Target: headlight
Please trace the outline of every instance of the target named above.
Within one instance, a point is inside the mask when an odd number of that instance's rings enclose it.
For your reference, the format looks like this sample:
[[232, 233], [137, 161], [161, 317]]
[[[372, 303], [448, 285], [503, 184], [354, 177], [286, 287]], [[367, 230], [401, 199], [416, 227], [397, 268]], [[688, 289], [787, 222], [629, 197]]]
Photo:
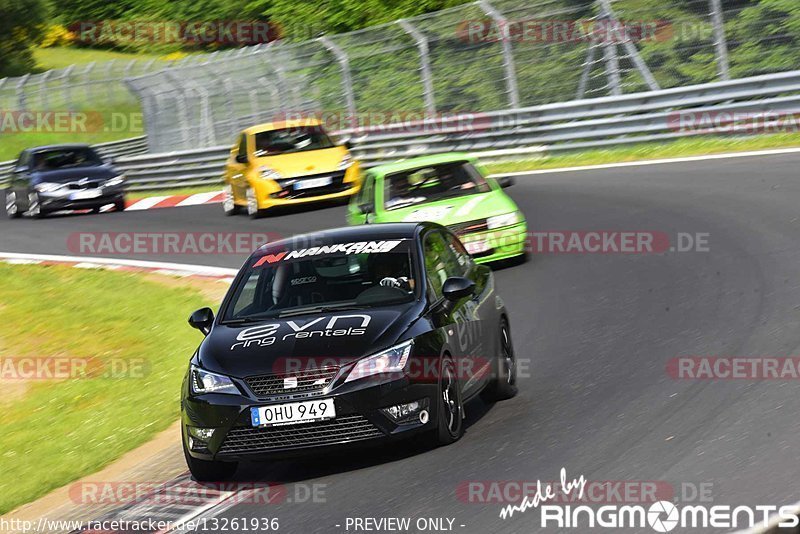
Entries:
[[112, 187], [122, 185], [124, 182], [124, 175], [120, 175], [108, 180], [104, 183], [104, 187]]
[[521, 214], [518, 212], [513, 212], [506, 214], [500, 215], [487, 218], [487, 225], [488, 229], [494, 229], [514, 225], [518, 223], [522, 220]]
[[54, 183], [42, 182], [35, 185], [33, 188], [40, 192], [51, 192], [61, 188], [64, 184]]
[[258, 168], [262, 179], [266, 179], [277, 180], [281, 178], [281, 175], [275, 170], [265, 166]]
[[353, 163], [354, 162], [352, 156], [348, 153], [346, 153], [339, 165], [337, 170], [343, 170], [349, 168]]
[[191, 380], [191, 390], [193, 394], [216, 393], [237, 394], [241, 393], [229, 377], [210, 372], [195, 366], [191, 366], [190, 376]]
[[374, 355], [361, 359], [351, 371], [345, 381], [348, 382], [369, 376], [385, 373], [398, 372], [404, 369], [413, 345], [413, 340], [409, 340]]

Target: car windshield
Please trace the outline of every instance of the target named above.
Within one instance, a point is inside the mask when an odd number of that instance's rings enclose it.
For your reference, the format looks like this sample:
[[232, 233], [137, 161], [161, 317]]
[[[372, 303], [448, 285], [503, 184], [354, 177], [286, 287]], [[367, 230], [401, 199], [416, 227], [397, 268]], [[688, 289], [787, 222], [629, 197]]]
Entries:
[[414, 300], [418, 284], [409, 240], [350, 243], [290, 251], [274, 252], [254, 257], [236, 288], [223, 316], [223, 324], [333, 310], [362, 309], [408, 302]]
[[301, 126], [260, 132], [255, 135], [255, 157], [262, 157], [290, 153], [331, 148], [335, 146], [323, 129], [318, 126]]
[[397, 209], [419, 203], [438, 200], [451, 197], [477, 193], [484, 193], [490, 191], [490, 186], [477, 170], [469, 164], [464, 162], [458, 162], [410, 170], [387, 175], [384, 180], [384, 205], [387, 210]]
[[85, 147], [61, 149], [35, 153], [32, 158], [32, 168], [36, 171], [47, 171], [68, 168], [94, 166], [100, 165], [103, 163], [99, 156], [91, 148]]

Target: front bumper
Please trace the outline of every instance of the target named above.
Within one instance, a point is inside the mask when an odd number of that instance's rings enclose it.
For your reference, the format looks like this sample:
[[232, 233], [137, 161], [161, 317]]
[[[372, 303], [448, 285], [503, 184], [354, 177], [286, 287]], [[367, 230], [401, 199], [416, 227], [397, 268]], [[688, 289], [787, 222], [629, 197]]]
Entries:
[[39, 197], [41, 209], [48, 212], [66, 210], [75, 210], [96, 208], [104, 205], [111, 204], [124, 199], [124, 190], [115, 190], [103, 191], [101, 196], [85, 199], [72, 199], [69, 194], [50, 194], [43, 192], [39, 192]]
[[488, 263], [519, 256], [525, 254], [527, 245], [527, 226], [526, 221], [516, 225], [489, 231], [459, 235], [460, 239], [477, 263]]
[[[258, 180], [254, 186], [258, 202], [259, 209], [267, 209], [278, 206], [288, 206], [327, 201], [349, 198], [360, 190], [361, 183], [360, 176], [360, 168], [358, 162], [354, 163], [344, 171], [334, 171], [322, 174], [333, 176], [333, 183], [329, 186], [322, 187], [318, 189], [310, 189], [297, 194], [289, 189], [282, 189], [275, 181]], [[321, 175], [314, 175], [306, 177], [293, 177], [298, 179], [313, 178]]]
[[[438, 420], [437, 384], [411, 383], [407, 377], [377, 383], [373, 380], [365, 379], [339, 386], [327, 395], [316, 395], [298, 399], [274, 401], [260, 401], [242, 395], [210, 394], [190, 397], [185, 383], [182, 405], [182, 417], [184, 446], [192, 457], [206, 460], [237, 461], [282, 458], [362, 445], [381, 443], [401, 439], [435, 428]], [[331, 420], [272, 427], [253, 427], [251, 423], [250, 408], [264, 405], [333, 398], [337, 417]], [[424, 424], [417, 420], [398, 424], [380, 409], [424, 399], [428, 399], [428, 420]], [[212, 438], [203, 443], [192, 438], [194, 447], [190, 447], [188, 427], [215, 428]]]

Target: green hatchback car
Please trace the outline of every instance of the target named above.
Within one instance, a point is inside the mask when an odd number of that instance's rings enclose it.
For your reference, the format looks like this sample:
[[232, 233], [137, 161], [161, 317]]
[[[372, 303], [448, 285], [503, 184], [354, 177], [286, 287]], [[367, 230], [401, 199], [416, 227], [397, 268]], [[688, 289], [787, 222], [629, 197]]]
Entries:
[[485, 263], [526, 256], [527, 227], [525, 217], [514, 202], [502, 189], [513, 184], [512, 178], [494, 179], [486, 176], [476, 157], [460, 153], [420, 157], [370, 168], [365, 173], [361, 191], [351, 199], [348, 209], [348, 221], [350, 225], [392, 222], [431, 221], [447, 226], [458, 235], [467, 250], [477, 262]]

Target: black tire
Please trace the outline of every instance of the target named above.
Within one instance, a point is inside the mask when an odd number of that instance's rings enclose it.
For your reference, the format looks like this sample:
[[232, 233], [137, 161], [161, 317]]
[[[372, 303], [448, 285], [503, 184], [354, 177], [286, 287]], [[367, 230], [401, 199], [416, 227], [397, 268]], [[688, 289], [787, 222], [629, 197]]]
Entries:
[[26, 213], [29, 217], [36, 219], [40, 219], [44, 216], [44, 212], [41, 208], [41, 204], [40, 199], [38, 193], [34, 191], [28, 194], [28, 204], [27, 208]]
[[99, 214], [101, 211], [102, 206], [96, 206], [91, 209], [91, 213], [95, 214]]
[[495, 359], [493, 376], [491, 381], [480, 395], [486, 402], [494, 402], [509, 399], [513, 397], [517, 394], [518, 390], [516, 383], [517, 379], [517, 368], [509, 324], [506, 318], [502, 318], [499, 325], [498, 342], [498, 350], [496, 359]]
[[264, 215], [264, 211], [258, 208], [258, 203], [255, 191], [252, 187], [248, 187], [247, 192], [247, 213], [251, 219], [259, 219]]
[[124, 197], [123, 197], [118, 200], [114, 202], [114, 209], [119, 212], [124, 211], [126, 206], [126, 201]]
[[459, 440], [464, 435], [464, 416], [463, 399], [454, 361], [449, 355], [445, 355], [440, 362], [438, 403], [439, 401], [437, 428], [433, 431], [432, 439], [433, 445], [438, 446], [447, 445]]
[[223, 211], [226, 216], [230, 216], [237, 215], [240, 211], [240, 207], [235, 204], [233, 193], [232, 186], [226, 184], [223, 188], [223, 199], [222, 203]]
[[6, 190], [5, 195], [6, 215], [11, 219], [15, 219], [20, 218], [22, 214], [19, 209], [16, 198], [16, 193], [10, 190]]
[[183, 450], [186, 462], [192, 477], [198, 482], [220, 482], [231, 478], [235, 473], [238, 468], [238, 462], [227, 462], [200, 460], [192, 457], [187, 451], [185, 441], [183, 445]]

